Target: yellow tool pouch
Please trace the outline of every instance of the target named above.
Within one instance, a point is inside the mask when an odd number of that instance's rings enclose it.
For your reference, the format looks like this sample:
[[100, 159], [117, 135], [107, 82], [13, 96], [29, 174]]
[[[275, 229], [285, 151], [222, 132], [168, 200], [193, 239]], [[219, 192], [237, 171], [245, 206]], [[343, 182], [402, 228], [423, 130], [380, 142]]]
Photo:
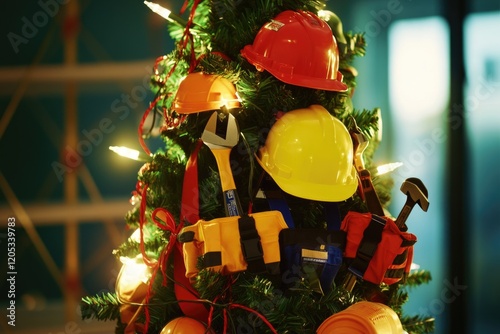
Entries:
[[186, 277], [193, 278], [200, 269], [211, 269], [226, 274], [248, 271], [258, 273], [280, 274], [280, 260], [279, 231], [288, 228], [280, 211], [267, 211], [243, 216], [234, 216], [214, 219], [209, 221], [199, 220], [196, 224], [182, 228], [178, 238], [183, 244], [183, 253], [186, 269]]

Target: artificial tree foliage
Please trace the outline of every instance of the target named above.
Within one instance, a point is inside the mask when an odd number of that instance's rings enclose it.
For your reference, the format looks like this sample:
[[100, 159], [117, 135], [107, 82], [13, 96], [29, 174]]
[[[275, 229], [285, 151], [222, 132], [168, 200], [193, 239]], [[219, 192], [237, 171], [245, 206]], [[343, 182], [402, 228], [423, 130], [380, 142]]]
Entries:
[[[147, 113], [155, 115], [153, 125], [141, 124], [143, 146], [147, 146], [149, 129], [159, 127], [164, 143], [163, 148], [151, 153], [151, 159], [140, 168], [133, 196], [135, 206], [126, 215], [126, 223], [131, 230], [142, 229], [143, 241], [131, 238], [125, 241], [114, 253], [116, 257], [134, 258], [146, 252], [150, 260], [159, 260], [172, 238], [172, 231], [161, 228], [151, 220], [151, 215], [155, 209], [162, 208], [171, 213], [176, 225], [187, 223], [180, 216], [184, 174], [188, 159], [198, 143], [210, 113], [180, 115], [172, 110], [172, 104], [181, 79], [191, 72], [202, 72], [224, 77], [234, 84], [241, 99], [241, 108], [233, 112], [239, 127], [241, 139], [231, 154], [231, 164], [237, 189], [244, 211], [255, 207], [259, 180], [263, 171], [255, 161], [255, 155], [263, 144], [270, 129], [281, 114], [315, 104], [322, 106], [350, 130], [356, 125], [371, 143], [364, 153], [366, 167], [374, 172], [373, 155], [378, 146], [377, 133], [380, 122], [378, 108], [358, 110], [353, 106], [351, 95], [356, 85], [356, 71], [352, 66], [353, 60], [364, 55], [367, 48], [363, 32], [342, 32], [346, 43], [339, 43], [340, 69], [349, 88], [348, 92], [335, 92], [295, 86], [282, 82], [266, 71], [260, 72], [240, 55], [240, 50], [252, 43], [260, 28], [278, 14], [286, 10], [302, 10], [316, 12], [326, 8], [326, 1], [312, 0], [282, 0], [278, 1], [256, 0], [235, 1], [231, 0], [190, 0], [185, 15], [189, 26], [172, 23], [166, 23], [172, 39], [176, 40], [176, 48], [168, 54], [160, 56], [152, 66], [151, 89], [155, 96]], [[408, 298], [408, 289], [430, 281], [430, 273], [426, 271], [414, 271], [404, 280], [390, 286], [378, 286], [365, 282], [358, 283], [352, 292], [345, 290], [340, 283], [347, 269], [342, 267], [330, 291], [320, 295], [304, 280], [292, 290], [284, 290], [279, 277], [243, 272], [227, 276], [203, 268], [192, 285], [199, 292], [199, 300], [212, 310], [210, 322], [213, 330], [218, 333], [226, 326], [230, 333], [246, 332], [266, 333], [271, 332], [261, 319], [247, 309], [255, 310], [280, 333], [315, 333], [315, 329], [328, 317], [366, 298], [370, 291], [376, 291], [398, 315], [405, 329], [413, 333], [424, 333], [433, 331], [433, 321], [425, 315], [405, 315], [402, 307]], [[143, 305], [142, 312], [134, 321], [141, 323], [148, 322], [148, 333], [159, 333], [169, 321], [183, 315], [174, 291], [174, 261], [171, 255], [166, 261], [167, 267], [151, 277], [148, 302]], [[217, 164], [208, 147], [202, 146], [198, 154], [199, 192], [199, 217], [208, 220], [225, 216]], [[82, 317], [117, 321], [116, 333], [125, 333], [126, 325], [120, 317], [120, 301], [113, 292], [82, 298]], [[287, 195], [287, 199], [294, 219], [303, 228], [324, 228], [323, 203]], [[382, 204], [388, 205], [393, 184], [390, 175], [374, 178], [374, 185]], [[356, 194], [339, 204], [342, 217], [350, 211], [367, 212], [367, 208], [361, 197]]]

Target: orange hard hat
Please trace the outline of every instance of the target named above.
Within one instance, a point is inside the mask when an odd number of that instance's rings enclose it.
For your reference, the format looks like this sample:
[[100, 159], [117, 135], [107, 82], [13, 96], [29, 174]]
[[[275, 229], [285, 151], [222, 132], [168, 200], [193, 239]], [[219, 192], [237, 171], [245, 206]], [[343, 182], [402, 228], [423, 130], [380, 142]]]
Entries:
[[200, 72], [194, 72], [187, 75], [180, 83], [175, 97], [171, 109], [180, 114], [188, 114], [206, 111], [217, 110], [224, 106], [229, 109], [241, 107], [240, 99], [237, 94], [235, 86], [226, 78], [216, 75], [207, 74]]

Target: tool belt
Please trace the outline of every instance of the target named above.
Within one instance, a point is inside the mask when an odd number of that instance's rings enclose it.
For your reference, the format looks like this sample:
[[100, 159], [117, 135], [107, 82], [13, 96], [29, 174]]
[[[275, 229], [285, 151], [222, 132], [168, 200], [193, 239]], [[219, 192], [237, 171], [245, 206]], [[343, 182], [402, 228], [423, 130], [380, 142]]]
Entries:
[[322, 294], [328, 292], [339, 269], [342, 263], [342, 254], [345, 247], [346, 239], [346, 233], [343, 231], [327, 231], [324, 229], [313, 229], [298, 228], [294, 229], [285, 229], [280, 232], [281, 262], [281, 271], [284, 284], [286, 288], [291, 288], [305, 278], [313, 289]]
[[349, 212], [344, 218], [341, 225], [341, 229], [347, 233], [347, 240], [344, 254], [345, 260], [349, 265], [349, 271], [369, 282], [376, 284], [385, 283], [389, 285], [398, 282], [409, 273], [413, 255], [413, 246], [417, 240], [416, 235], [406, 232], [400, 231], [392, 219], [367, 213]]
[[242, 216], [234, 216], [214, 219], [209, 221], [199, 220], [196, 224], [183, 228], [178, 238], [183, 244], [183, 253], [186, 269], [186, 277], [191, 278], [195, 277], [200, 269], [210, 269], [225, 274], [230, 274], [245, 271], [260, 273], [279, 274], [280, 264], [279, 232], [287, 227], [282, 215], [279, 211], [268, 211]]
[[322, 202], [325, 220], [327, 224], [326, 228], [296, 228], [285, 194], [268, 174], [264, 174], [260, 185], [270, 209], [277, 210], [281, 212], [289, 228], [281, 231], [279, 237], [280, 242], [282, 283], [285, 289], [293, 288], [305, 280], [313, 290], [321, 294], [328, 293], [342, 263], [342, 254], [345, 247], [346, 233], [339, 230], [341, 221], [338, 204], [333, 202]]

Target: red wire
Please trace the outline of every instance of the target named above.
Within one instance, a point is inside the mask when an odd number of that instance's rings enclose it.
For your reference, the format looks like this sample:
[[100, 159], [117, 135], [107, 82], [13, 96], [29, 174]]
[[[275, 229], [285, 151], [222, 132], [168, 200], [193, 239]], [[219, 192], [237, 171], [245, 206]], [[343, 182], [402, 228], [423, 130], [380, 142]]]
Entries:
[[142, 254], [145, 264], [149, 266], [149, 267], [153, 267], [155, 264], [155, 262], [151, 261], [148, 257], [145, 251], [144, 237], [144, 233], [143, 229], [146, 222], [145, 215], [147, 204], [147, 196], [148, 184], [145, 184], [143, 189], [142, 191], [141, 198], [140, 213], [139, 217], [140, 235], [140, 250]]
[[[156, 264], [147, 257], [145, 250], [144, 239], [144, 234], [143, 230], [146, 222], [145, 215], [147, 204], [146, 196], [147, 197], [148, 184], [145, 184], [141, 196], [141, 201], [139, 218], [140, 234], [140, 250], [142, 254], [144, 263], [151, 268]], [[145, 300], [145, 325], [142, 333], [147, 333], [150, 319], [149, 308], [148, 306], [152, 291], [152, 285], [154, 281], [156, 274], [157, 269], [156, 267], [151, 278]]]
[[181, 9], [180, 8], [180, 13], [183, 14], [187, 8], [188, 4], [188, 0], [185, 0], [185, 1]]
[[[268, 327], [273, 334], [278, 334], [276, 330], [273, 326], [267, 319], [267, 318], [258, 312], [254, 310], [243, 305], [230, 302], [228, 308], [230, 309], [235, 308], [239, 308], [252, 313], [258, 316]], [[212, 327], [212, 323], [214, 310], [214, 306], [220, 297], [221, 296], [217, 296], [213, 301], [211, 305], [207, 322], [207, 326], [209, 329]], [[223, 334], [227, 334], [228, 322], [228, 317], [227, 308], [223, 308]], [[236, 282], [236, 279], [231, 275], [231, 279], [228, 283], [228, 287], [231, 300], [231, 294], [232, 296], [231, 289], [232, 285]]]
[[226, 334], [227, 332], [228, 322], [227, 309], [223, 309], [223, 333]]
[[207, 324], [208, 328], [211, 328], [212, 326], [213, 315], [214, 309], [214, 305], [218, 299], [219, 297], [218, 295], [213, 301], [210, 307], [210, 309]]
[[258, 316], [268, 327], [274, 334], [278, 334], [274, 327], [272, 325], [263, 315], [258, 312], [243, 305], [237, 304], [232, 304], [228, 307], [231, 308], [240, 308], [247, 311], [252, 313]]
[[139, 142], [146, 154], [151, 155], [151, 152], [147, 146], [144, 140], [143, 135], [143, 127], [146, 120], [148, 116], [151, 111], [162, 97], [163, 96], [159, 96], [152, 102], [151, 102], [149, 107], [145, 112], [142, 118], [138, 128]]
[[[191, 9], [188, 21], [181, 39], [180, 42], [179, 56], [182, 57], [182, 55], [187, 46], [188, 42], [191, 41], [189, 74], [193, 71], [196, 66], [196, 58], [194, 46], [193, 36], [190, 32], [196, 10], [197, 7], [201, 0], [195, 0]], [[159, 100], [165, 97], [165, 95], [161, 95], [156, 98], [145, 112], [139, 125], [138, 131], [140, 144], [144, 151], [151, 156], [151, 152], [144, 141], [143, 134], [143, 127], [146, 119], [153, 108], [155, 107]], [[177, 123], [168, 121], [169, 116], [164, 114], [164, 116], [170, 126], [177, 126], [181, 124], [185, 118], [181, 118]], [[153, 67], [155, 75], [160, 62], [166, 58], [162, 56], [157, 58]], [[166, 83], [175, 70], [177, 63], [176, 61], [164, 79]], [[180, 13], [184, 12], [188, 5], [186, 0]]]
[[[146, 199], [148, 186], [147, 183], [142, 190], [142, 194], [140, 210], [140, 249], [145, 263], [151, 267], [155, 266], [150, 282], [148, 291], [145, 299], [146, 303], [145, 308], [145, 324], [143, 333], [147, 333], [149, 325], [150, 317], [148, 304], [152, 293], [152, 286], [159, 267], [159, 262], [152, 262], [147, 256], [145, 251], [143, 227], [146, 221], [145, 216], [147, 203]], [[189, 72], [192, 72], [196, 66], [196, 61], [193, 37], [190, 32], [190, 28], [193, 22], [195, 12], [200, 0], [195, 0], [193, 4], [187, 24], [181, 42], [180, 55], [181, 57], [189, 41], [191, 41], [190, 64]], [[144, 140], [143, 135], [143, 130], [144, 124], [149, 114], [155, 107], [160, 100], [166, 96], [161, 95], [156, 97], [154, 101], [150, 103], [149, 107], [144, 113], [138, 128], [139, 142], [144, 151], [149, 155], [152, 155]], [[162, 258], [167, 257], [175, 242], [169, 242], [168, 247], [162, 253]], [[176, 61], [165, 77], [165, 83], [175, 70], [177, 63]], [[155, 74], [161, 61], [166, 57], [157, 58], [153, 69]], [[227, 328], [227, 315], [224, 310], [224, 328]], [[209, 329], [211, 324], [211, 317], [213, 314], [213, 307], [212, 305], [209, 320]], [[185, 1], [182, 11], [186, 10], [188, 2]], [[171, 238], [176, 236], [178, 233], [171, 232]], [[165, 269], [165, 264], [163, 264], [162, 272]], [[164, 272], [164, 282], [166, 276]], [[182, 123], [182, 118], [180, 123]]]

